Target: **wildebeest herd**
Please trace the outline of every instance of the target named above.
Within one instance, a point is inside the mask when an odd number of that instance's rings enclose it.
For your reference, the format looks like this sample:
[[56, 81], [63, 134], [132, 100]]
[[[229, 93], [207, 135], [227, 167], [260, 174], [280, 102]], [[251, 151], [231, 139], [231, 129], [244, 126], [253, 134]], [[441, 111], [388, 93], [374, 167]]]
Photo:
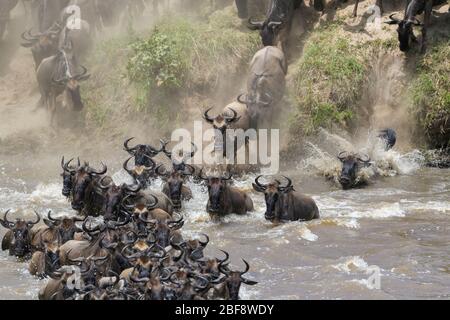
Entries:
[[[204, 207], [214, 221], [220, 221], [221, 217], [231, 214], [245, 215], [255, 209], [249, 192], [245, 192], [233, 186], [233, 175], [229, 172], [213, 176], [187, 162], [196, 153], [196, 147], [180, 161], [175, 160], [163, 140], [158, 148], [147, 144], [131, 145], [133, 138], [124, 141], [124, 150], [131, 156], [123, 162], [123, 169], [135, 180], [133, 184], [116, 184], [109, 175], [106, 164], [97, 170], [86, 162], [61, 159], [63, 194], [70, 201], [72, 209], [78, 214], [73, 217], [48, 215], [44, 217], [37, 213], [34, 220], [26, 220], [12, 217], [11, 211], [5, 212], [0, 224], [8, 230], [2, 241], [2, 249], [19, 258], [30, 258], [29, 269], [31, 274], [51, 279], [39, 293], [39, 299], [140, 299], [163, 300], [208, 299], [239, 299], [240, 286], [257, 284], [244, 276], [251, 268], [244, 259], [245, 271], [232, 270], [229, 264], [229, 255], [225, 250], [220, 258], [205, 256], [204, 251], [209, 241], [208, 235], [201, 235], [201, 239], [186, 239], [181, 232], [185, 219], [180, 213], [184, 202], [192, 199], [193, 195], [186, 182], [190, 180], [204, 185], [208, 192], [208, 200]], [[124, 10], [136, 15], [151, 1], [137, 0], [55, 1], [33, 0], [28, 2], [37, 22], [36, 29], [22, 32], [23, 46], [31, 49], [41, 96], [37, 107], [45, 106], [50, 112], [52, 125], [55, 125], [56, 110], [62, 106], [78, 111], [84, 108], [79, 84], [89, 78], [88, 70], [79, 63], [86, 59], [95, 35], [102, 27], [111, 25]], [[259, 30], [264, 47], [255, 54], [249, 68], [246, 92], [241, 94], [218, 115], [213, 117], [210, 109], [204, 112], [203, 119], [222, 135], [223, 146], [221, 150], [226, 154], [227, 128], [251, 129], [270, 128], [284, 94], [288, 65], [285, 52], [295, 11], [301, 8], [302, 0], [271, 0], [265, 21], [248, 20], [249, 28]], [[319, 210], [314, 200], [296, 191], [291, 178], [275, 179], [265, 184], [260, 175], [253, 183], [253, 190], [264, 195], [266, 207], [265, 219], [277, 223], [284, 221], [307, 221], [320, 218]], [[390, 23], [397, 23], [401, 50], [406, 51], [415, 39], [412, 29], [413, 25], [422, 25], [415, 16], [425, 11], [422, 47], [424, 49], [426, 29], [432, 7], [445, 1], [409, 0], [406, 7], [404, 20], [398, 20], [392, 16]], [[339, 180], [344, 190], [358, 185], [357, 174], [360, 169], [371, 164], [370, 158], [364, 155], [342, 152], [337, 156], [343, 165]], [[0, 4], [0, 37], [4, 33], [10, 12], [19, 1], [2, 0]], [[75, 4], [85, 13], [78, 29], [68, 27], [74, 13], [67, 8]], [[379, 136], [390, 150], [394, 146], [397, 138], [394, 129], [384, 129]], [[246, 0], [236, 0], [239, 16], [246, 19], [249, 13]], [[165, 154], [172, 162], [169, 170], [154, 160], [158, 154]], [[163, 190], [155, 190], [151, 184], [156, 177], [164, 180]], [[319, 12], [324, 9], [324, 0], [314, 0], [313, 5]], [[162, 1], [153, 0], [154, 9]]]

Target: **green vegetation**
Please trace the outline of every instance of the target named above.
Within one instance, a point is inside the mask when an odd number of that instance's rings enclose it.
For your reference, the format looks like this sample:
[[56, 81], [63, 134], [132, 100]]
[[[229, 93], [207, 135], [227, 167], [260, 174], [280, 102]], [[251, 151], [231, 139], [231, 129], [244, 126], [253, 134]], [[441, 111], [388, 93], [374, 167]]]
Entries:
[[305, 46], [302, 56], [293, 67], [294, 77], [291, 87], [291, 97], [295, 104], [296, 110], [294, 119], [291, 119], [292, 128], [296, 133], [310, 134], [320, 127], [329, 127], [335, 124], [347, 127], [355, 115], [356, 103], [360, 97], [368, 69], [364, 57], [365, 50], [349, 42], [345, 35], [339, 35], [336, 31], [339, 25], [335, 23], [331, 23], [314, 31]]
[[410, 91], [413, 98], [413, 111], [416, 115], [419, 127], [419, 131], [426, 133], [429, 144], [433, 147], [445, 147], [450, 145], [450, 40], [446, 40], [429, 49], [416, 69], [417, 77], [412, 86]]
[[153, 111], [170, 98], [179, 96], [188, 91], [190, 95], [197, 93], [208, 94], [213, 90], [219, 78], [231, 78], [238, 75], [246, 67], [252, 56], [257, 51], [259, 44], [258, 34], [240, 31], [241, 22], [230, 8], [212, 14], [207, 22], [192, 22], [183, 18], [172, 18], [157, 25], [150, 36], [138, 40], [131, 45], [131, 52], [127, 66], [127, 73], [128, 77], [138, 89], [147, 93], [146, 107]]

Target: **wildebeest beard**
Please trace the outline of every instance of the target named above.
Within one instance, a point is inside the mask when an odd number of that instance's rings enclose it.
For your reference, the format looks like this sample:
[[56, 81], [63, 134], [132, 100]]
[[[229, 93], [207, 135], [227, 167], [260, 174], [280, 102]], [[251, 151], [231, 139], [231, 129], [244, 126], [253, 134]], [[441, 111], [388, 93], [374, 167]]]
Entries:
[[80, 90], [79, 86], [78, 86], [74, 89], [67, 88], [67, 90], [69, 94], [73, 105], [73, 109], [76, 111], [81, 111], [84, 107], [83, 103], [81, 99]]

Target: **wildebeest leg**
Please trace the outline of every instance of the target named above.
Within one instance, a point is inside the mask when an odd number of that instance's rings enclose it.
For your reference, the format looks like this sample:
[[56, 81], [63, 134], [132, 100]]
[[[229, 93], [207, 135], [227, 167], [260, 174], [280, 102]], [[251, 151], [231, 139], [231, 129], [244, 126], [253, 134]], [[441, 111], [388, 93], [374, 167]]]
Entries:
[[421, 49], [421, 53], [425, 53], [427, 44], [427, 30], [430, 23], [433, 5], [433, 0], [427, 0], [425, 7], [424, 18], [424, 22], [422, 28], [422, 34]]
[[55, 122], [56, 108], [56, 94], [52, 92], [48, 100], [49, 101], [48, 110], [50, 113], [50, 123], [51, 127], [54, 127]]
[[356, 0], [356, 1], [353, 12], [353, 17], [357, 17], [357, 15], [359, 3], [360, 0]]
[[377, 0], [376, 4], [380, 9], [380, 13], [383, 14], [383, 0]]

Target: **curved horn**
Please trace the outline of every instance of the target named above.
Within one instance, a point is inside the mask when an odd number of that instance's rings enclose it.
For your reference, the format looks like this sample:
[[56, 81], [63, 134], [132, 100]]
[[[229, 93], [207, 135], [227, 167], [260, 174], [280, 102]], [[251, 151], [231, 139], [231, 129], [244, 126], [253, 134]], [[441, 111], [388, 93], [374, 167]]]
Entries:
[[114, 183], [111, 181], [109, 184], [105, 185], [103, 183], [106, 178], [110, 178], [106, 176], [105, 176], [100, 179], [99, 184], [100, 189], [105, 190], [109, 189]]
[[75, 169], [71, 169], [70, 167], [70, 163], [74, 160], [73, 158], [71, 159], [66, 163], [65, 162], [65, 158], [63, 155], [61, 162], [61, 166], [64, 171], [70, 173], [75, 173], [76, 171]]
[[203, 117], [205, 120], [206, 121], [211, 124], [215, 123], [214, 122], [214, 118], [212, 118], [209, 116], [209, 112], [214, 108], [210, 108], [208, 109], [204, 112]]
[[232, 117], [224, 116], [225, 119], [227, 123], [231, 123], [239, 121], [241, 117], [238, 117], [238, 113], [232, 108], [229, 107], [228, 109], [232, 111], [233, 115]]
[[247, 273], [250, 269], [250, 267], [248, 263], [245, 259], [242, 259], [242, 260], [246, 266], [246, 268], [242, 273], [241, 271], [241, 276]]
[[[170, 173], [166, 171], [165, 166], [162, 164], [160, 164], [160, 166], [159, 164], [155, 170], [155, 173], [160, 176], [167, 177], [171, 174]], [[164, 172], [161, 171], [162, 168], [164, 168]]]
[[129, 158], [123, 163], [123, 169], [131, 176], [133, 176], [133, 171], [128, 168], [128, 164], [129, 162], [133, 157], [133, 156]]
[[8, 215], [11, 211], [10, 209], [8, 210], [4, 213], [3, 220], [5, 223], [5, 227], [7, 226], [11, 226], [15, 225], [15, 223], [8, 220], [7, 215], [8, 217]]
[[230, 256], [229, 253], [223, 250], [219, 250], [225, 254], [225, 259], [217, 259], [219, 262], [220, 263], [224, 264], [227, 260], [228, 261]]
[[[237, 101], [242, 104], [247, 104], [245, 105], [249, 104], [249, 100], [248, 99], [247, 94], [243, 93], [241, 94], [237, 97]], [[245, 101], [243, 98], [245, 95]]]
[[343, 151], [339, 153], [338, 158], [338, 159], [342, 161], [349, 156], [349, 153], [347, 151]]
[[263, 27], [264, 23], [264, 21], [253, 21], [253, 17], [250, 17], [248, 20], [248, 28], [253, 29], [251, 30], [261, 29]]
[[134, 155], [134, 153], [136, 150], [137, 146], [133, 147], [129, 147], [128, 145], [131, 140], [136, 139], [134, 137], [127, 139], [124, 143], [124, 150], [128, 152], [129, 153]]
[[206, 247], [208, 244], [210, 240], [210, 239], [207, 234], [202, 233], [202, 234], [206, 239], [206, 241], [200, 241], [199, 239], [199, 242], [202, 247]]
[[283, 187], [278, 188], [284, 190], [287, 189], [288, 189], [292, 187], [292, 180], [289, 178], [285, 176], [282, 177], [285, 178], [287, 181], [287, 185]]
[[276, 27], [282, 25], [282, 22], [278, 21], [272, 21], [268, 23], [268, 27], [272, 27], [270, 28]]
[[76, 75], [73, 77], [75, 80], [82, 81], [87, 80], [90, 76], [90, 74], [88, 74], [88, 71], [86, 67], [82, 66], [81, 67], [83, 70], [80, 74]]
[[209, 180], [208, 177], [204, 176], [203, 173], [204, 168], [202, 168], [199, 174], [200, 179], [207, 181]]
[[50, 210], [47, 215], [49, 220], [53, 222], [58, 222], [60, 221], [56, 218], [52, 217], [52, 211]]
[[261, 174], [260, 176], [258, 176], [255, 180], [255, 184], [259, 187], [265, 190], [265, 188], [266, 190], [268, 186], [263, 184], [259, 182], [259, 179], [263, 177]]
[[232, 175], [233, 176], [231, 172], [227, 172], [228, 176], [225, 176], [221, 177], [221, 180], [227, 181], [232, 179]]
[[101, 161], [102, 169], [99, 171], [95, 170], [92, 168], [90, 168], [89, 173], [91, 174], [98, 175], [102, 175], [106, 173], [107, 171], [107, 166], [102, 162]]
[[367, 163], [371, 161], [370, 157], [366, 154], [362, 155], [358, 155], [357, 160], [361, 161], [359, 162]]
[[172, 152], [167, 150], [166, 148], [169, 143], [170, 142], [165, 142], [164, 140], [160, 140], [161, 146], [161, 152], [163, 152], [167, 157], [171, 159], [172, 156]]
[[394, 21], [398, 23], [402, 21], [401, 20], [397, 18], [395, 18], [395, 15], [397, 14], [394, 13], [390, 15], [389, 18], [391, 21]]
[[33, 211], [37, 218], [36, 221], [28, 221], [27, 224], [30, 225], [35, 225], [39, 223], [41, 219], [40, 215], [35, 211]]
[[[183, 175], [188, 176], [192, 176], [195, 172], [195, 168], [192, 166], [188, 164], [185, 164], [186, 169], [185, 170], [183, 173]], [[187, 169], [189, 170], [186, 170]]]

